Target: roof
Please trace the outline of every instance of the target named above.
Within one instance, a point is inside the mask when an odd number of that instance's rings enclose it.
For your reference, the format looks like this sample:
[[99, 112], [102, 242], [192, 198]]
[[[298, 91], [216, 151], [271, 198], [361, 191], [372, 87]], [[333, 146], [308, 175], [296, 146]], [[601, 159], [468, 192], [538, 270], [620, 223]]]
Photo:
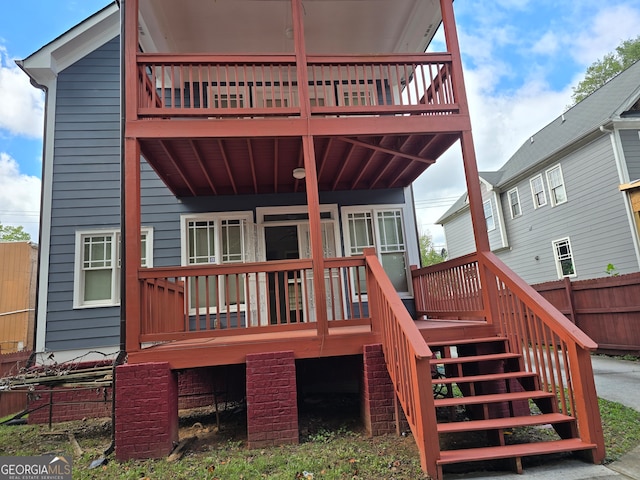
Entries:
[[[638, 101], [640, 94], [640, 61], [637, 61], [597, 90], [562, 114], [528, 139], [499, 170], [492, 172], [480, 172], [479, 176], [488, 183], [499, 188], [508, 184], [550, 158], [606, 124], [619, 118]], [[465, 204], [466, 193], [435, 222], [441, 224], [461, 209]]]

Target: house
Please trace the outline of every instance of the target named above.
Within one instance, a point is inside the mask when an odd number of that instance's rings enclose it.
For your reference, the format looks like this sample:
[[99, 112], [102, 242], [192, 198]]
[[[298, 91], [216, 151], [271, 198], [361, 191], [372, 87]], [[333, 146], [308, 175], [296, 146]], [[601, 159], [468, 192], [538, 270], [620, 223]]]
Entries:
[[35, 307], [37, 262], [37, 245], [30, 242], [0, 242], [0, 306], [0, 354], [34, 350]]
[[[370, 435], [393, 431], [405, 418], [419, 447], [423, 469], [439, 479], [446, 464], [509, 456], [517, 469], [523, 455], [579, 450], [598, 463], [604, 454], [589, 353], [596, 346], [490, 253], [478, 185], [470, 185], [471, 211], [478, 250], [464, 263], [445, 264], [434, 274], [411, 268], [419, 259], [411, 183], [458, 140], [469, 179], [477, 174], [452, 1], [388, 0], [309, 2], [126, 0], [107, 7], [19, 63], [35, 85], [47, 91], [43, 185], [42, 240], [36, 348], [58, 358], [90, 358], [90, 351], [119, 353], [115, 377], [115, 451], [118, 459], [165, 456], [177, 438], [178, 405], [208, 402], [220, 392], [239, 389], [247, 407], [247, 436], [249, 447], [298, 441], [298, 401], [308, 390], [348, 388], [360, 396], [362, 421]], [[505, 446], [505, 427], [553, 423], [559, 438], [533, 447]], [[440, 451], [438, 436], [475, 428], [494, 432], [485, 448]], [[441, 384], [459, 384], [466, 397], [433, 399], [433, 370], [447, 373]], [[465, 403], [472, 422], [438, 422], [436, 411]], [[546, 342], [534, 336], [540, 329], [521, 329], [522, 315], [505, 315], [505, 298], [528, 309], [527, 322], [542, 328]], [[425, 53], [439, 27], [445, 32], [446, 52]], [[559, 342], [555, 352], [572, 361], [550, 363], [549, 340]], [[527, 399], [534, 399], [545, 415], [532, 417]]]
[[[484, 212], [491, 248], [504, 262], [531, 285], [564, 278], [587, 279], [601, 277], [614, 273], [633, 273], [640, 269], [640, 80], [640, 62], [636, 62], [589, 96], [565, 112], [527, 140], [498, 171], [479, 173]], [[453, 258], [474, 251], [467, 196], [463, 195], [438, 221], [444, 227], [449, 255]]]

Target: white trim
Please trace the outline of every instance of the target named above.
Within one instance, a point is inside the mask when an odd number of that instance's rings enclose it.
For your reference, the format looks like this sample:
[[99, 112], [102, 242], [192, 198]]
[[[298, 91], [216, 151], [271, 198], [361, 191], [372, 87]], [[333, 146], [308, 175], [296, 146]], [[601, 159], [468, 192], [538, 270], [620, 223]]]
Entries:
[[[483, 201], [483, 211], [485, 219], [485, 225], [488, 233], [489, 232], [494, 231], [496, 228], [496, 221], [493, 208], [493, 203], [491, 199], [488, 199]], [[487, 217], [487, 212], [485, 208], [485, 207], [488, 202], [489, 205], [490, 215], [491, 216]], [[489, 227], [488, 222], [487, 223], [488, 218], [491, 218], [493, 226]]]
[[[577, 272], [575, 259], [573, 249], [571, 244], [570, 237], [566, 237], [555, 240], [552, 240], [553, 255], [557, 273], [559, 279], [562, 279], [566, 277], [572, 278], [577, 277]], [[556, 245], [560, 243], [565, 241], [568, 245], [571, 257], [571, 260], [573, 268], [573, 274], [565, 275], [562, 270], [561, 263], [561, 259], [558, 258]]]
[[495, 201], [496, 207], [496, 212], [498, 227], [500, 233], [501, 241], [501, 248], [508, 248], [509, 246], [506, 228], [506, 224], [504, 220], [503, 209], [500, 192], [496, 188], [493, 192], [493, 197]]
[[350, 252], [351, 246], [351, 240], [349, 234], [348, 214], [353, 213], [365, 213], [370, 212], [372, 215], [372, 223], [376, 253], [381, 262], [381, 253], [378, 247], [380, 243], [379, 231], [377, 225], [377, 213], [387, 211], [399, 211], [401, 215], [402, 230], [404, 243], [405, 266], [407, 281], [407, 291], [397, 292], [401, 298], [413, 298], [413, 293], [410, 268], [409, 247], [409, 238], [413, 238], [407, 235], [408, 226], [406, 210], [405, 211], [406, 204], [381, 204], [377, 205], [368, 205], [346, 206], [341, 207], [341, 217], [344, 245], [344, 252], [347, 257], [351, 256]]
[[[566, 184], [561, 166], [559, 163], [545, 170], [545, 175], [547, 183], [549, 190], [549, 197], [552, 207], [554, 207], [566, 203], [568, 200], [568, 196], [566, 186]], [[564, 193], [565, 199], [560, 202], [556, 202], [554, 197], [549, 175], [551, 171], [556, 169], [560, 170], [559, 171], [562, 182], [562, 186]]]
[[[120, 228], [107, 228], [103, 229], [98, 229], [76, 230], [75, 237], [73, 300], [73, 310], [81, 309], [107, 307], [120, 306], [120, 280], [118, 272], [121, 267], [118, 263], [121, 250], [119, 244], [119, 240], [121, 236]], [[81, 280], [81, 266], [83, 255], [83, 251], [82, 238], [89, 236], [99, 236], [102, 235], [112, 235], [112, 292], [111, 299], [107, 300], [87, 303], [82, 300], [83, 286]], [[141, 234], [144, 233], [146, 237], [146, 249], [145, 253], [147, 268], [153, 267], [153, 229], [150, 227], [141, 227]]]
[[[518, 186], [515, 187], [507, 191], [507, 197], [508, 203], [511, 219], [520, 218], [523, 214], [522, 209], [522, 205], [519, 196]], [[519, 214], [514, 216], [511, 201], [511, 193], [515, 191], [518, 202], [518, 205], [520, 212]]]
[[[614, 127], [614, 131], [609, 134], [611, 144], [616, 166], [621, 184], [629, 183], [628, 167], [622, 146], [619, 130]], [[624, 206], [628, 221], [633, 245], [639, 268], [640, 266], [640, 238], [636, 224], [636, 219], [630, 202], [629, 192], [625, 191], [621, 191]], [[638, 133], [640, 138], [640, 129]]]
[[[529, 180], [533, 203], [534, 209], [537, 209], [547, 205], [547, 200], [545, 187], [544, 180], [542, 173], [536, 175]], [[533, 185], [533, 181], [538, 178], [539, 176], [542, 187], [542, 192], [544, 199], [544, 203], [538, 205], [536, 198], [536, 194]]]
[[57, 77], [51, 74], [45, 85], [47, 89], [45, 96], [46, 123], [44, 127], [43, 158], [43, 168], [41, 188], [40, 239], [39, 250], [38, 304], [36, 318], [36, 334], [35, 347], [36, 351], [45, 351], [48, 296], [48, 286], [51, 238], [52, 198], [53, 169], [57, 92]]

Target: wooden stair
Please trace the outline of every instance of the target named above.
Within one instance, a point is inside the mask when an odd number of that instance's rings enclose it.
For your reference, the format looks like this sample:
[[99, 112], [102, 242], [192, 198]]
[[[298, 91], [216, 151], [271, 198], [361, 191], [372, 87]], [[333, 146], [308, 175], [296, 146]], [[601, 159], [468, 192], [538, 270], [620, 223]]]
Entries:
[[[575, 418], [559, 412], [558, 401], [554, 394], [541, 389], [538, 375], [524, 371], [522, 355], [510, 351], [508, 339], [497, 336], [484, 336], [477, 338], [427, 341], [435, 356], [431, 361], [438, 434], [440, 439], [440, 457], [437, 462], [440, 471], [446, 465], [483, 461], [510, 459], [511, 466], [516, 472], [522, 473], [522, 458], [536, 455], [593, 450], [597, 446], [581, 440], [578, 436]], [[518, 443], [531, 439], [532, 435], [520, 429], [542, 427], [546, 433], [530, 443]]]

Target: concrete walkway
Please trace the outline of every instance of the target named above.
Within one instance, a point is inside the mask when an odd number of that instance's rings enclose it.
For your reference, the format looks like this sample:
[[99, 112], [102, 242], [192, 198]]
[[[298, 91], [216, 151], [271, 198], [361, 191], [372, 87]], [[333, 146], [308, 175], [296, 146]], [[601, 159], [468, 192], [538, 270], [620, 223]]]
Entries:
[[[572, 459], [548, 463], [542, 466], [525, 468], [522, 475], [506, 472], [470, 472], [462, 474], [445, 474], [445, 480], [463, 479], [480, 480], [550, 480], [554, 479], [567, 480], [640, 480], [640, 446], [608, 466], [600, 465], [595, 465]], [[592, 361], [597, 393], [599, 397], [620, 403], [640, 412], [640, 362], [634, 362], [615, 359], [609, 357], [593, 356]]]

